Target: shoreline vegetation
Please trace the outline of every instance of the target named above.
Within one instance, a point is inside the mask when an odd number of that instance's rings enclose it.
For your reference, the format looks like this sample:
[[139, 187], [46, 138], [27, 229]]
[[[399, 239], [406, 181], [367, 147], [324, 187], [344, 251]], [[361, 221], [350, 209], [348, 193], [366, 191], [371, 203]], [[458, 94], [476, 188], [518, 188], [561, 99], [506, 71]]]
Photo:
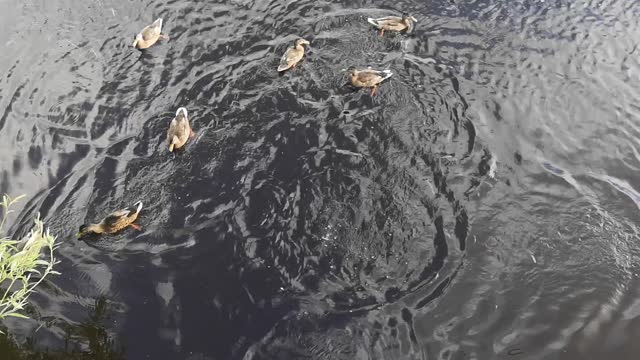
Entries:
[[[28, 304], [29, 297], [49, 275], [60, 275], [53, 268], [58, 262], [55, 258], [54, 253], [57, 248], [56, 239], [45, 227], [38, 214], [33, 227], [23, 239], [13, 239], [1, 234], [0, 241], [0, 322], [9, 317], [28, 319], [24, 312], [25, 308]], [[1, 206], [3, 214], [0, 224], [0, 234], [3, 232], [8, 215], [14, 211], [9, 208], [25, 196], [23, 195], [13, 198], [5, 194], [2, 198]]]

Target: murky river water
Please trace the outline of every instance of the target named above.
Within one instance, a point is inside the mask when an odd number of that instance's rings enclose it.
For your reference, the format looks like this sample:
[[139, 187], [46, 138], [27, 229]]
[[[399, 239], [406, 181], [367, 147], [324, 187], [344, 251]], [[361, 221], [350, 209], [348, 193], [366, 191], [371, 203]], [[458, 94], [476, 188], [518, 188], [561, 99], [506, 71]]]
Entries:
[[[59, 239], [60, 273], [32, 297], [31, 320], [4, 321], [17, 343], [27, 340], [31, 353], [49, 351], [65, 358], [122, 359], [637, 359], [640, 352], [640, 239], [638, 222], [640, 211], [640, 3], [633, 1], [276, 1], [242, 0], [230, 1], [0, 0], [0, 193], [29, 195], [13, 219], [12, 233], [24, 231], [38, 211]], [[140, 221], [144, 231], [129, 230], [91, 243], [74, 239], [78, 226], [138, 200], [145, 204]], [[342, 87], [344, 69], [351, 65], [390, 68], [396, 74], [374, 97]], [[174, 158], [164, 144], [168, 124], [179, 106], [187, 107], [198, 138]], [[420, 20], [413, 35], [377, 35], [364, 19], [406, 10]], [[157, 17], [163, 17], [169, 39], [142, 53], [130, 48], [134, 33]], [[282, 53], [298, 35], [311, 41], [310, 53], [298, 69], [280, 76], [274, 71]]]

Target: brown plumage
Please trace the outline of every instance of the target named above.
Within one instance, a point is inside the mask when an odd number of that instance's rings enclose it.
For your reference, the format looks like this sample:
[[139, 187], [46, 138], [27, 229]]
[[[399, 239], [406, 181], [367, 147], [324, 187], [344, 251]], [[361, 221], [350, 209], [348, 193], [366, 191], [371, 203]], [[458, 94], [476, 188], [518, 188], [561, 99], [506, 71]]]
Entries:
[[187, 110], [183, 107], [182, 107], [177, 110], [175, 118], [171, 121], [170, 126], [167, 132], [167, 140], [169, 144], [169, 151], [171, 152], [184, 146], [190, 137], [195, 136], [191, 128], [189, 123]]
[[310, 45], [309, 41], [302, 39], [297, 39], [294, 44], [294, 46], [288, 48], [282, 57], [279, 64], [278, 68], [278, 72], [281, 72], [296, 66], [297, 63], [304, 57], [305, 49], [303, 45]]
[[417, 19], [410, 15], [405, 13], [402, 17], [394, 16], [385, 17], [376, 19], [370, 18], [367, 19], [368, 22], [380, 30], [380, 36], [383, 36], [385, 30], [390, 31], [398, 31], [396, 32], [405, 31], [408, 33], [412, 32], [415, 22], [417, 22]]
[[138, 216], [143, 206], [142, 202], [137, 202], [131, 207], [115, 211], [103, 219], [100, 223], [94, 224], [85, 224], [80, 226], [79, 231], [76, 235], [78, 239], [91, 234], [95, 235], [115, 233], [129, 226], [134, 228], [140, 230], [140, 227], [134, 223]]
[[150, 25], [146, 26], [141, 32], [137, 34], [132, 45], [138, 49], [146, 49], [150, 47], [156, 43], [160, 39], [168, 39], [168, 36], [161, 34], [163, 19], [159, 18]]
[[348, 80], [349, 84], [355, 87], [362, 88], [371, 88], [371, 96], [375, 95], [378, 85], [383, 81], [389, 78], [394, 74], [389, 70], [384, 70], [380, 71], [371, 69], [358, 70], [354, 67], [347, 68], [348, 74]]

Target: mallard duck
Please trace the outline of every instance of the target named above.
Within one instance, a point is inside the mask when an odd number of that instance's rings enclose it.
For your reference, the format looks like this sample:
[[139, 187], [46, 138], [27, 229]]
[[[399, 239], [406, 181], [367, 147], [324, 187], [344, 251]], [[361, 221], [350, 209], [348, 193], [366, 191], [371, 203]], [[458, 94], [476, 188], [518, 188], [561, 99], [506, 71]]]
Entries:
[[303, 58], [305, 51], [304, 45], [308, 45], [311, 44], [307, 40], [300, 38], [295, 41], [294, 46], [288, 48], [282, 57], [279, 64], [278, 68], [278, 72], [282, 72], [290, 68], [294, 68], [299, 61]]
[[176, 111], [176, 117], [171, 121], [170, 126], [167, 132], [167, 140], [169, 144], [169, 151], [172, 152], [176, 149], [178, 149], [185, 145], [189, 138], [194, 136], [195, 134], [191, 128], [189, 123], [187, 110], [183, 106]]
[[385, 30], [392, 31], [406, 31], [407, 33], [411, 33], [414, 27], [414, 23], [417, 22], [417, 19], [407, 13], [403, 13], [402, 17], [394, 16], [384, 17], [376, 19], [370, 18], [367, 19], [368, 22], [380, 30], [380, 36], [383, 36]]
[[161, 33], [163, 20], [162, 18], [159, 18], [152, 23], [152, 24], [145, 27], [137, 34], [133, 43], [133, 47], [135, 47], [138, 49], [146, 49], [150, 47], [156, 43], [160, 39], [168, 40], [169, 37]]
[[94, 224], [84, 224], [80, 226], [77, 235], [76, 233], [77, 238], [81, 238], [87, 235], [94, 234], [94, 235], [105, 234], [113, 234], [129, 226], [137, 230], [141, 230], [139, 226], [134, 223], [143, 206], [142, 202], [138, 201], [133, 206], [121, 210], [115, 211], [103, 219], [100, 223]]
[[389, 78], [394, 74], [389, 70], [374, 70], [370, 68], [362, 70], [357, 70], [354, 66], [347, 68], [348, 78], [348, 83], [354, 87], [363, 88], [371, 88], [371, 96], [375, 95], [378, 85], [383, 81]]

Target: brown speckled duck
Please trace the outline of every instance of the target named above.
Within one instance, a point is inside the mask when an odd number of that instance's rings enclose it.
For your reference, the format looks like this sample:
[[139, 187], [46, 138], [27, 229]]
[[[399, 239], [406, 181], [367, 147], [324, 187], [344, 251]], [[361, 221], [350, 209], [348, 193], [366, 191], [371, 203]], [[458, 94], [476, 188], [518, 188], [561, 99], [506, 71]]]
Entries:
[[305, 49], [303, 45], [307, 45], [311, 44], [307, 40], [300, 38], [295, 41], [294, 46], [288, 48], [282, 57], [279, 64], [278, 69], [278, 73], [295, 67], [298, 62], [304, 57]]
[[133, 47], [135, 47], [140, 50], [149, 48], [156, 43], [159, 39], [168, 40], [169, 37], [161, 33], [163, 20], [162, 18], [159, 18], [152, 23], [152, 24], [145, 27], [137, 34], [133, 43]]
[[80, 226], [79, 231], [76, 235], [79, 239], [88, 235], [113, 234], [127, 227], [131, 227], [138, 230], [141, 230], [139, 226], [134, 223], [138, 216], [143, 206], [142, 202], [138, 201], [131, 207], [115, 211], [103, 219], [100, 223], [94, 224], [84, 224]]
[[378, 85], [385, 80], [389, 78], [394, 74], [389, 70], [374, 70], [370, 68], [359, 70], [352, 66], [347, 69], [348, 79], [348, 83], [354, 87], [363, 88], [371, 88], [371, 96], [375, 95]]
[[407, 33], [411, 33], [414, 27], [414, 23], [417, 22], [417, 19], [407, 13], [403, 13], [402, 17], [394, 16], [383, 17], [378, 19], [368, 18], [367, 21], [374, 26], [380, 30], [380, 36], [383, 36], [385, 30], [390, 31], [398, 31], [396, 32], [406, 31]]

